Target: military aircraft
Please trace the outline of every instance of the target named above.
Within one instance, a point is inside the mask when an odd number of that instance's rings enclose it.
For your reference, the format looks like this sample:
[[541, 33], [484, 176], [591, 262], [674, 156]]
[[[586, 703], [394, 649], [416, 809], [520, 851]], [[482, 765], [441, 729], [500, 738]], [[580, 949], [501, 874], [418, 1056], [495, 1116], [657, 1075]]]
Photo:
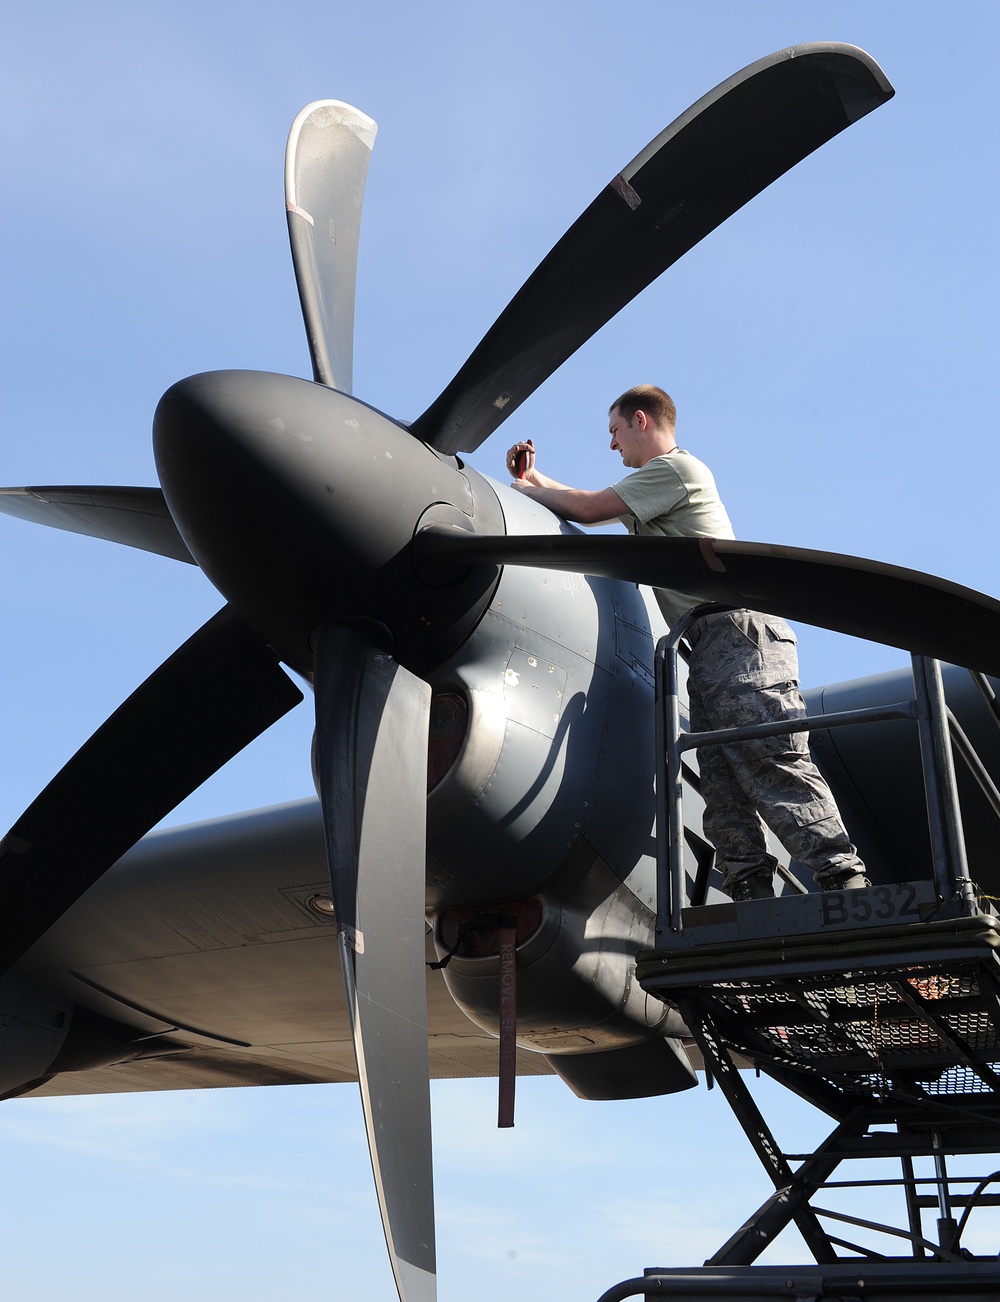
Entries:
[[[498, 1042], [510, 1046], [512, 980], [516, 975], [516, 1070], [556, 1072], [584, 1098], [627, 1098], [686, 1089], [694, 1080], [682, 1023], [634, 983], [634, 956], [654, 936], [653, 644], [662, 627], [642, 585], [670, 583], [702, 601], [746, 604], [999, 673], [1000, 603], [941, 580], [868, 561], [765, 544], [584, 535], [464, 461], [565, 359], [656, 277], [775, 178], [894, 93], [876, 63], [854, 47], [821, 43], [786, 49], [746, 68], [697, 102], [616, 175], [532, 275], [439, 397], [409, 426], [352, 395], [355, 266], [363, 189], [376, 125], [336, 100], [309, 105], [293, 123], [286, 159], [286, 209], [314, 380], [252, 372], [214, 372], [183, 379], [162, 397], [153, 424], [160, 488], [42, 487], [2, 490], [0, 509], [37, 522], [130, 545], [202, 567], [227, 604], [122, 704], [21, 816], [1, 844], [3, 1095], [359, 1079], [382, 1218], [401, 1298], [432, 1298], [435, 1273], [428, 1076], [495, 1074]], [[164, 832], [149, 831], [207, 777], [303, 698], [282, 663], [315, 691], [315, 800]], [[853, 791], [852, 756], [830, 762], [875, 870], [893, 877], [883, 826]], [[689, 800], [692, 873], [708, 853]], [[345, 981], [339, 998], [330, 971], [337, 949]]]

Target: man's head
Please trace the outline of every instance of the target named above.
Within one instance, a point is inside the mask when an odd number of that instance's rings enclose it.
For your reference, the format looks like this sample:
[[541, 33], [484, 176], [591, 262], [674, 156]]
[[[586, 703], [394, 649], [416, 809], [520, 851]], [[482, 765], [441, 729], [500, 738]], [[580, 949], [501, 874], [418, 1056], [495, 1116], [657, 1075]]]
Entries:
[[656, 424], [673, 432], [676, 426], [676, 407], [670, 396], [662, 389], [653, 385], [638, 385], [628, 390], [615, 401], [609, 410], [609, 415], [617, 409], [626, 420], [631, 419], [639, 409], [644, 410], [649, 418]]
[[669, 452], [676, 447], [675, 433], [676, 407], [667, 392], [653, 385], [639, 385], [630, 389], [612, 404], [609, 413], [609, 431], [611, 435], [611, 451], [619, 451], [625, 468], [639, 469], [654, 457]]

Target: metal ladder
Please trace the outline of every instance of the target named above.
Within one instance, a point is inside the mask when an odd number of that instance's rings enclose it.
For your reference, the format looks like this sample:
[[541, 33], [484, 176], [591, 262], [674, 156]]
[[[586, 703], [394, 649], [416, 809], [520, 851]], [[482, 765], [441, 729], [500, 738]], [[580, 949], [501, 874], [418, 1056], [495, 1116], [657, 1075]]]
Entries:
[[[657, 948], [637, 956], [637, 979], [648, 993], [680, 1008], [711, 1084], [718, 1084], [776, 1190], [701, 1268], [655, 1268], [606, 1292], [601, 1302], [637, 1295], [717, 1298], [1000, 1298], [1000, 1260], [973, 1258], [961, 1245], [962, 1234], [972, 1208], [1000, 1204], [1000, 1195], [987, 1191], [1000, 1174], [954, 1176], [948, 1158], [1000, 1151], [1000, 919], [969, 879], [955, 766], [955, 750], [971, 771], [1000, 822], [1000, 793], [946, 703], [939, 662], [913, 655], [914, 698], [893, 705], [701, 734], [681, 732], [677, 648], [692, 619], [727, 608], [712, 605], [693, 609], [657, 646]], [[859, 725], [887, 719], [910, 719], [917, 725], [933, 867], [932, 880], [875, 886], [867, 890], [805, 894], [706, 906], [707, 871], [698, 871], [691, 889], [684, 865], [682, 755], [706, 745], [798, 731]], [[740, 1071], [752, 1066], [835, 1120], [835, 1127], [812, 1154], [782, 1152]], [[823, 1189], [894, 1189], [903, 1203], [897, 1224], [816, 1205]], [[753, 1265], [764, 1249], [793, 1221], [816, 1261], [810, 1266], [768, 1267]], [[897, 1178], [832, 1180], [840, 1165], [874, 1158], [899, 1160]], [[974, 675], [999, 725], [1000, 716], [988, 680]], [[842, 1236], [851, 1226], [869, 1241], [860, 1244]], [[914, 1161], [931, 1162], [932, 1174], [919, 1177]], [[937, 1213], [933, 1230], [923, 1224], [929, 1211]]]

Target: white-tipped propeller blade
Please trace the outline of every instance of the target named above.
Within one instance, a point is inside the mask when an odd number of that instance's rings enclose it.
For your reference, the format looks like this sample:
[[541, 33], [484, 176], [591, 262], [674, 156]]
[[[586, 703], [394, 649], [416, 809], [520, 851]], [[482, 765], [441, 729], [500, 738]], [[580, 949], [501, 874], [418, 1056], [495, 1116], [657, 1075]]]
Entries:
[[352, 392], [354, 313], [357, 257], [365, 179], [377, 128], [374, 121], [351, 106], [335, 100], [319, 100], [307, 106], [294, 118], [286, 149], [285, 172], [286, 209], [293, 264], [316, 381], [348, 393]]
[[331, 883], [367, 1133], [386, 1238], [401, 1302], [433, 1302], [436, 1295], [435, 1253], [425, 970], [426, 760], [431, 691], [429, 685], [400, 666], [362, 631], [326, 624], [313, 637], [317, 720], [317, 777], [323, 809]]

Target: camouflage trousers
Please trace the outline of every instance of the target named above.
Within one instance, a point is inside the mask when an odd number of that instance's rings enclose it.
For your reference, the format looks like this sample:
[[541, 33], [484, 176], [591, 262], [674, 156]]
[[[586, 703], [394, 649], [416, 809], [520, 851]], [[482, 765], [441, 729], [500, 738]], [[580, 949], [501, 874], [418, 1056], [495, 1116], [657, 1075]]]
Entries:
[[[806, 732], [697, 749], [704, 809], [704, 828], [727, 884], [758, 874], [770, 879], [777, 861], [768, 853], [763, 823], [769, 827], [794, 860], [809, 868], [820, 887], [864, 868], [846, 831], [830, 789], [810, 757]], [[697, 732], [803, 717], [806, 712], [799, 689], [796, 637], [784, 620], [752, 611], [738, 610], [707, 623], [694, 623], [688, 683], [691, 731]]]

